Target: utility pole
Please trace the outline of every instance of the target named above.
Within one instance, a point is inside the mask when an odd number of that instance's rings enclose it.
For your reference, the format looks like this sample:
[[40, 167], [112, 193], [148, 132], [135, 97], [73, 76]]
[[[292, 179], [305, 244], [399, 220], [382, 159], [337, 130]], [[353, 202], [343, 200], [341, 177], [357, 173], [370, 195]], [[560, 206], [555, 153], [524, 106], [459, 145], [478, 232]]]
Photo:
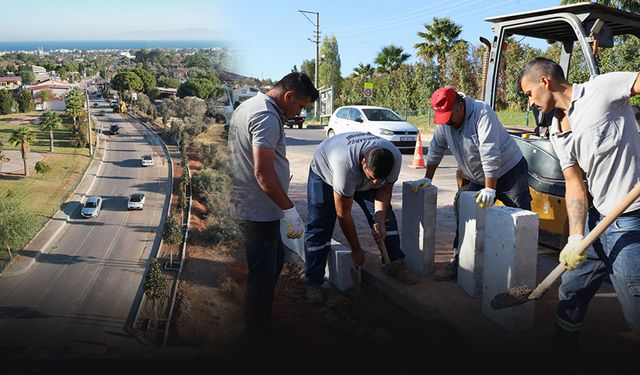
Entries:
[[[299, 10], [300, 13], [316, 27], [315, 34], [315, 41], [309, 38], [307, 39], [316, 44], [315, 72], [315, 78], [314, 76], [316, 90], [318, 88], [319, 74], [319, 49], [320, 41], [319, 34], [320, 36], [319, 25], [319, 12], [313, 12], [309, 11]], [[319, 118], [318, 110], [318, 106], [319, 98], [314, 102], [314, 114], [317, 121]], [[316, 15], [316, 19], [315, 23], [304, 13], [314, 14]]]

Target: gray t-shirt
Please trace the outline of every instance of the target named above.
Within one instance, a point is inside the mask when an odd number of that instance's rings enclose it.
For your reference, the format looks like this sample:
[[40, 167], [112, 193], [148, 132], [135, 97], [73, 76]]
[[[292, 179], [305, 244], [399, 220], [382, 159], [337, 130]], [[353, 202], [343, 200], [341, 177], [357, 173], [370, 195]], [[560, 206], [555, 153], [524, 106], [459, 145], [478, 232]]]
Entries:
[[[577, 164], [585, 172], [589, 190], [593, 198], [593, 204], [601, 214], [607, 215], [634, 186], [640, 179], [640, 137], [630, 103], [631, 88], [639, 73], [627, 72], [615, 72], [597, 76], [582, 84], [574, 84], [570, 107], [568, 111], [571, 130], [563, 133], [558, 120], [555, 116], [550, 127], [550, 141], [559, 159], [562, 170]], [[628, 212], [640, 209], [640, 198], [625, 211]]]
[[234, 112], [231, 120], [228, 143], [230, 149], [232, 165], [232, 175], [235, 197], [236, 216], [240, 219], [261, 222], [278, 220], [283, 216], [282, 211], [268, 196], [260, 187], [254, 175], [253, 147], [275, 149], [274, 167], [284, 191], [288, 192], [289, 182], [289, 163], [286, 157], [286, 150], [285, 137], [283, 125], [284, 121], [283, 115], [273, 99], [262, 93], [258, 94], [242, 103]]
[[448, 146], [463, 174], [476, 184], [483, 185], [485, 177], [500, 178], [510, 170], [522, 159], [523, 155], [516, 143], [501, 124], [496, 114], [490, 106], [483, 102], [465, 97], [465, 116], [462, 126], [456, 129], [448, 125], [437, 125], [428, 151], [427, 160], [427, 165], [436, 165], [440, 163]]
[[389, 141], [369, 133], [355, 132], [338, 134], [323, 141], [317, 148], [311, 163], [311, 168], [324, 182], [333, 187], [334, 192], [344, 197], [352, 197], [356, 191], [364, 191], [374, 188], [380, 188], [382, 184], [375, 185], [367, 178], [362, 170], [361, 163], [365, 150], [371, 147], [380, 147], [390, 150], [394, 157], [394, 166], [390, 174], [385, 179], [387, 184], [392, 184], [396, 182], [400, 172], [402, 161], [402, 156], [398, 148]]

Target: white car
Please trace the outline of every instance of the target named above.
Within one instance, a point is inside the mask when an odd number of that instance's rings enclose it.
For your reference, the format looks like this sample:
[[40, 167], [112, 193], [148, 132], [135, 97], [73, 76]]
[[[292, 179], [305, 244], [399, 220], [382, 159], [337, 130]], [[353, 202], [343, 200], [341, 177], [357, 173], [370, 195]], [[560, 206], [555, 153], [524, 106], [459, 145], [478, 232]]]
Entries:
[[127, 206], [129, 210], [137, 209], [138, 210], [142, 210], [144, 206], [145, 200], [145, 195], [141, 193], [135, 193], [130, 195]]
[[381, 107], [354, 105], [340, 107], [333, 113], [326, 128], [326, 136], [330, 137], [336, 134], [359, 131], [361, 132], [370, 133], [390, 141], [402, 151], [413, 151], [415, 147], [418, 130], [415, 126], [402, 119], [399, 115], [390, 109]]
[[153, 166], [154, 164], [153, 157], [150, 155], [144, 155], [143, 157], [142, 155], [141, 162], [142, 166]]
[[100, 210], [103, 201], [101, 197], [97, 196], [88, 196], [83, 207], [81, 210], [81, 216], [88, 218], [91, 218], [97, 216]]

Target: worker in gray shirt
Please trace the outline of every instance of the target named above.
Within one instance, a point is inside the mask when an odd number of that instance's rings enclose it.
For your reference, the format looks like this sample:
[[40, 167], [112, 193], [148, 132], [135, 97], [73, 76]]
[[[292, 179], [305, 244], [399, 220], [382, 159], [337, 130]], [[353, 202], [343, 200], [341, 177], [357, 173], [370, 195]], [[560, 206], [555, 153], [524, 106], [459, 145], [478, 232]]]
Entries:
[[[371, 228], [376, 222], [381, 230], [372, 232], [376, 242], [384, 242], [391, 262], [403, 259], [405, 255], [401, 250], [397, 222], [390, 203], [394, 184], [397, 180], [401, 169], [402, 157], [400, 151], [389, 141], [368, 133], [352, 132], [338, 134], [323, 141], [316, 149], [310, 167], [307, 185], [307, 229], [305, 235], [305, 279], [307, 300], [311, 303], [321, 303], [324, 297], [321, 289], [328, 255], [331, 250], [331, 241], [336, 218], [351, 248], [354, 263], [360, 267], [364, 262], [364, 252], [360, 245], [351, 211], [354, 200], [362, 209]], [[398, 280], [409, 285], [417, 283], [417, 277], [400, 261], [393, 275]]]
[[263, 339], [270, 334], [274, 289], [284, 262], [284, 250], [280, 235], [280, 219], [284, 217], [288, 238], [300, 238], [304, 231], [303, 221], [287, 194], [290, 176], [289, 164], [286, 156], [285, 137], [283, 125], [286, 120], [299, 114], [301, 109], [318, 98], [318, 92], [306, 74], [295, 72], [285, 76], [270, 90], [265, 94], [260, 93], [244, 102], [234, 111], [229, 131], [229, 146], [231, 154], [235, 208], [243, 238], [248, 270], [245, 303], [245, 330], [248, 337]]
[[[583, 84], [570, 84], [566, 79], [562, 68], [553, 61], [540, 57], [527, 64], [523, 70], [520, 80], [521, 89], [529, 98], [530, 105], [546, 113], [553, 113], [554, 117], [549, 131], [551, 144], [560, 161], [566, 183], [565, 198], [569, 222], [569, 238], [559, 257], [560, 262], [570, 271], [562, 275], [555, 321], [556, 333], [552, 340], [552, 353], [563, 359], [572, 359], [578, 348], [578, 334], [590, 302], [608, 275], [614, 287], [624, 316], [629, 326], [636, 334], [640, 335], [640, 198], [632, 203], [627, 209], [583, 255], [576, 250], [585, 233], [585, 221], [591, 231], [640, 181], [640, 139], [629, 97], [640, 94], [640, 75], [636, 72], [616, 72], [600, 75]], [[589, 209], [589, 193], [592, 197], [593, 207]]]
[[481, 208], [493, 205], [496, 198], [507, 206], [531, 210], [531, 198], [527, 181], [528, 173], [528, 166], [525, 158], [516, 143], [499, 121], [496, 114], [489, 105], [462, 95], [450, 87], [444, 87], [435, 91], [430, 100], [435, 113], [434, 121], [437, 125], [427, 155], [425, 178], [411, 183], [413, 188], [429, 185], [448, 147], [455, 158], [460, 169], [469, 182], [460, 189], [454, 201], [456, 220], [456, 233], [453, 245], [453, 259], [446, 267], [435, 272], [434, 279], [441, 281], [453, 280], [457, 278], [458, 264], [458, 198], [461, 191], [478, 191], [476, 201]]

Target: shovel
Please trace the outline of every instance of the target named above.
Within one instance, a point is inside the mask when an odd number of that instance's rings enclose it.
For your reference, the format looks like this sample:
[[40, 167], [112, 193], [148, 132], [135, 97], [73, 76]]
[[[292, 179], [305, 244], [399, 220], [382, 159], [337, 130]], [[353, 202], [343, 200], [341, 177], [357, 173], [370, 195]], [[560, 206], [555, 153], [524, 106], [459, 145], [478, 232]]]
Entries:
[[[527, 286], [522, 286], [511, 288], [506, 292], [499, 294], [492, 299], [491, 303], [491, 307], [495, 310], [516, 306], [531, 301], [541, 298], [550, 288], [555, 281], [567, 270], [563, 264], [559, 264], [532, 292]], [[635, 186], [611, 212], [611, 213], [603, 218], [598, 224], [578, 245], [577, 250], [582, 254], [618, 217], [622, 215], [627, 208], [640, 196], [640, 183], [637, 183]]]
[[[392, 276], [396, 273], [399, 266], [401, 265], [402, 261], [401, 259], [391, 262], [387, 251], [386, 246], [382, 240], [381, 242], [377, 243], [379, 249], [382, 255], [384, 263], [380, 267], [380, 271], [387, 275]], [[380, 228], [378, 223], [375, 223], [373, 226], [374, 231], [378, 233], [380, 232]]]

